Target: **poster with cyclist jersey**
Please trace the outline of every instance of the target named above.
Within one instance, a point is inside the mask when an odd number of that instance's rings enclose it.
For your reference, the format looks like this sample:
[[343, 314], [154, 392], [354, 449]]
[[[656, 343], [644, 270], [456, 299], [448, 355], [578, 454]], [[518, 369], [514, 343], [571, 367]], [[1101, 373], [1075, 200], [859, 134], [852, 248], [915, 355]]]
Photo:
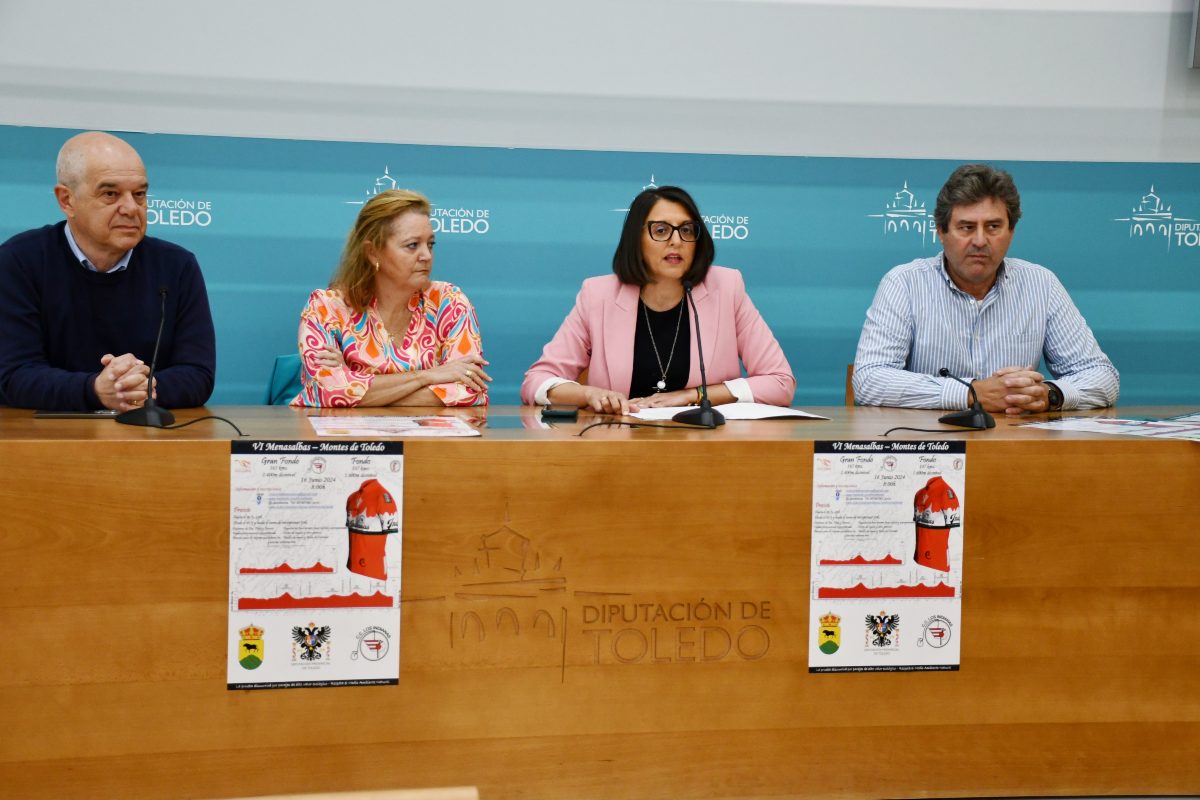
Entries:
[[809, 655], [809, 672], [943, 671], [960, 669], [966, 457], [964, 441], [886, 441], [814, 442]]
[[252, 689], [398, 684], [402, 542], [403, 442], [356, 441], [232, 441], [230, 473], [230, 533], [227, 688]]

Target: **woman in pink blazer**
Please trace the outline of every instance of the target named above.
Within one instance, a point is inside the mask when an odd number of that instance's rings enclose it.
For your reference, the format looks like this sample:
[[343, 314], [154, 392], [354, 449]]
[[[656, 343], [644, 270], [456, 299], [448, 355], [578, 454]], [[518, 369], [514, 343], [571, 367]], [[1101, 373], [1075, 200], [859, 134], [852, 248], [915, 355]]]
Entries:
[[[646, 407], [691, 405], [699, 401], [700, 372], [695, 323], [683, 291], [685, 281], [692, 284], [708, 380], [707, 391], [713, 405], [738, 401], [788, 405], [794, 393], [795, 379], [779, 344], [746, 293], [743, 278], [737, 270], [712, 265], [715, 247], [693, 198], [676, 186], [645, 189], [631, 204], [613, 260], [613, 274], [585, 280], [573, 308], [536, 363], [526, 372], [520, 393], [525, 404], [555, 403], [589, 407], [598, 412], [625, 414]], [[586, 384], [577, 380], [586, 371]]]

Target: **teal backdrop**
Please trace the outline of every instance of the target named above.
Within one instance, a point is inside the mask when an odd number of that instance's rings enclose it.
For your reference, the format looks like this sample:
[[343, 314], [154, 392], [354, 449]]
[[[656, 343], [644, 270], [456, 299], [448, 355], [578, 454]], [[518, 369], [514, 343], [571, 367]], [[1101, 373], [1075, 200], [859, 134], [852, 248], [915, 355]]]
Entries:
[[[880, 277], [890, 266], [940, 252], [931, 218], [937, 191], [957, 162], [934, 160], [784, 157], [450, 147], [129, 133], [125, 137], [142, 153], [151, 178], [150, 233], [195, 251], [207, 281], [219, 343], [215, 404], [261, 403], [275, 355], [295, 351], [298, 315], [312, 289], [327, 285], [346, 235], [364, 199], [394, 185], [417, 189], [432, 198], [438, 241], [434, 276], [461, 285], [477, 308], [493, 377], [492, 402], [516, 404], [521, 376], [565, 316], [584, 277], [608, 272], [626, 206], [647, 183], [682, 185], [694, 195], [717, 241], [717, 263], [742, 269], [753, 299], [778, 337], [798, 377], [797, 406], [842, 403], [846, 364], [852, 361], [861, 324]], [[1195, 403], [1200, 392], [1200, 165], [1175, 163], [995, 162], [1015, 175], [1024, 210], [1010, 254], [1042, 264], [1057, 272], [1122, 375], [1121, 403]], [[62, 218], [52, 195], [56, 151], [73, 130], [0, 126], [0, 238]]]

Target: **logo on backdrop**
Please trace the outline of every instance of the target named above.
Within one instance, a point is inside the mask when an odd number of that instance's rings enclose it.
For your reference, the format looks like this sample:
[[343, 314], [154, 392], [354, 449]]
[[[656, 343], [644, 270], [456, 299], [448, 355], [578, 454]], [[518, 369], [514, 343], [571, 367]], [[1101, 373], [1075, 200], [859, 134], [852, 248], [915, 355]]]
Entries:
[[1166, 204], [1151, 183], [1149, 192], [1142, 197], [1138, 205], [1133, 207], [1129, 217], [1113, 218], [1117, 222], [1128, 223], [1129, 238], [1150, 238], [1163, 237], [1169, 250], [1172, 246], [1200, 247], [1200, 223], [1190, 218], [1176, 216], [1171, 205]]
[[[649, 182], [641, 187], [641, 191], [660, 188], [659, 186], [655, 181], [655, 177], [652, 172]], [[629, 212], [629, 207], [623, 208], [616, 208], [610, 210], [624, 214]]]
[[213, 217], [212, 201], [179, 197], [162, 197], [152, 194], [147, 194], [147, 226], [174, 227], [207, 227], [212, 224]]
[[936, 227], [933, 214], [928, 211], [923, 201], [919, 201], [904, 181], [902, 188], [894, 194], [893, 199], [885, 205], [882, 213], [868, 214], [868, 218], [881, 219], [883, 223], [883, 232], [884, 236], [909, 234], [920, 236], [923, 246], [928, 242], [932, 242], [936, 239], [935, 235]]
[[[702, 214], [702, 219], [707, 226], [714, 240], [733, 240], [742, 241], [748, 239], [750, 235], [750, 217], [746, 215], [722, 213], [720, 214]], [[654, 189], [659, 187], [652, 172], [649, 183], [643, 185], [641, 190]], [[610, 209], [615, 212], [627, 213], [629, 209], [627, 207]]]
[[[491, 218], [491, 209], [448, 206], [434, 204], [431, 209], [430, 220], [435, 234], [468, 234], [485, 235], [490, 232]], [[384, 191], [401, 188], [395, 178], [390, 175], [389, 168], [386, 164], [383, 173], [374, 178], [369, 188], [364, 191], [365, 199], [349, 200], [345, 204], [361, 206], [371, 198]]]

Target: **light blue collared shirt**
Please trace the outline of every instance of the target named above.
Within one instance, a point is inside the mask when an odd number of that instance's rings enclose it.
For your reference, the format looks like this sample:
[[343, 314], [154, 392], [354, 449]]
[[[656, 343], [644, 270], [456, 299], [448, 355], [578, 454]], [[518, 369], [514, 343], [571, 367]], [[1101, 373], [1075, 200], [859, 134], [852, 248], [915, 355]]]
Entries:
[[937, 374], [941, 367], [968, 381], [989, 377], [999, 368], [1016, 366], [1037, 370], [1044, 356], [1051, 379], [1064, 394], [1064, 410], [1111, 406], [1119, 396], [1119, 375], [1057, 277], [1043, 266], [1008, 257], [1000, 267], [995, 284], [981, 301], [958, 288], [946, 273], [941, 255], [918, 260], [892, 268], [882, 279], [863, 326], [857, 350], [853, 380], [856, 402], [865, 405], [952, 409], [967, 408], [967, 387]]
[[[64, 227], [68, 243], [73, 253], [83, 267], [92, 272], [100, 272], [81, 250], [78, 245], [72, 233], [69, 221]], [[122, 257], [113, 268], [107, 271], [109, 273], [119, 272], [127, 268], [131, 258], [132, 252], [132, 247]]]

